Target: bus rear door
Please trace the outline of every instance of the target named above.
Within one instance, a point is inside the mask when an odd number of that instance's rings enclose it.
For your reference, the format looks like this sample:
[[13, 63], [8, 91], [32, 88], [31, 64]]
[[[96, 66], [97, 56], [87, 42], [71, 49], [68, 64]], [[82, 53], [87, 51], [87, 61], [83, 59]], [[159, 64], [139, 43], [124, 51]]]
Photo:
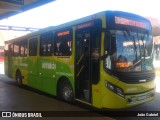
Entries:
[[[12, 78], [13, 77], [13, 73], [12, 73], [12, 56], [13, 56], [13, 44], [10, 44], [8, 45], [8, 59], [7, 62], [8, 62], [8, 64], [5, 64], [6, 69], [8, 69], [8, 76]], [[6, 71], [7, 71], [7, 70]]]

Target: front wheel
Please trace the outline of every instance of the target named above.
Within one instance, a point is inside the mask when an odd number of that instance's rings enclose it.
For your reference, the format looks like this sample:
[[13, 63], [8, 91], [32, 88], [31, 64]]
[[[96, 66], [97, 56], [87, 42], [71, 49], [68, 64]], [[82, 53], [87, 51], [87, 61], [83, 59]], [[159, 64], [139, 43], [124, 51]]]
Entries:
[[74, 96], [73, 98], [74, 94], [73, 96], [73, 90], [71, 85], [69, 81], [67, 80], [65, 80], [61, 82], [58, 87], [59, 87], [58, 92], [58, 96], [59, 98], [68, 102], [73, 102]]

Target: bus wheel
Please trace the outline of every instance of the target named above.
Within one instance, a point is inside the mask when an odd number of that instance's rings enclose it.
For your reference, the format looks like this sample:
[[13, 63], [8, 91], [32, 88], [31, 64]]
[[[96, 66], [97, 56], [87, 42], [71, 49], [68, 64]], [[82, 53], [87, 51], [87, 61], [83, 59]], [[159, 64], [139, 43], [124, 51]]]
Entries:
[[22, 86], [22, 79], [21, 74], [22, 73], [18, 72], [16, 74], [16, 80], [18, 85], [21, 86]]
[[73, 90], [69, 81], [67, 80], [65, 80], [61, 82], [58, 87], [59, 87], [58, 90], [59, 88], [58, 92], [58, 96], [59, 98], [68, 102], [73, 102]]

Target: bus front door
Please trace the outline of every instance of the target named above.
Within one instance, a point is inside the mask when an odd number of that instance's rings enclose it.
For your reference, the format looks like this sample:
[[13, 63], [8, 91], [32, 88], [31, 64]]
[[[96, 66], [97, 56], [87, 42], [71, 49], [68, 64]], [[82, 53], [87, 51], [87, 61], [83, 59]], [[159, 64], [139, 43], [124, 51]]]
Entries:
[[76, 30], [76, 43], [75, 62], [75, 67], [76, 65], [75, 72], [75, 79], [76, 77], [75, 85], [76, 83], [75, 91], [76, 89], [75, 95], [76, 99], [89, 103], [91, 103], [91, 82], [90, 75], [91, 71], [90, 70], [91, 66], [90, 61], [91, 61], [90, 52], [91, 47], [90, 44], [90, 40], [91, 32], [90, 28], [84, 28], [86, 29], [82, 29]]

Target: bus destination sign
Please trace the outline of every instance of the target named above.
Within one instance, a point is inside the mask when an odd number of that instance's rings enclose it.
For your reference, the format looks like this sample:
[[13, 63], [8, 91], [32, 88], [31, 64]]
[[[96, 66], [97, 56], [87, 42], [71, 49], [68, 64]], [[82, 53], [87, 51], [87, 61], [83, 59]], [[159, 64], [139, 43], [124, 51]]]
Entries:
[[147, 27], [146, 23], [137, 21], [124, 18], [115, 16], [115, 23], [118, 24], [132, 26], [141, 28], [145, 28], [143, 29], [147, 28]]

